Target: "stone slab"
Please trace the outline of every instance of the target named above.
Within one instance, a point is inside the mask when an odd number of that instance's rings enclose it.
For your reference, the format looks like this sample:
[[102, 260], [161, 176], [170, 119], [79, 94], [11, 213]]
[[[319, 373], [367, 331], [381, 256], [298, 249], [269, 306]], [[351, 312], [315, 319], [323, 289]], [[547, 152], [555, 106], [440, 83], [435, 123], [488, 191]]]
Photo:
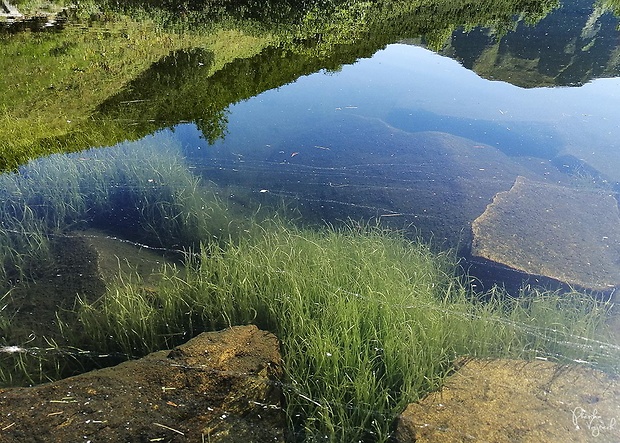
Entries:
[[535, 181], [519, 176], [510, 190], [498, 193], [483, 213], [472, 224], [473, 239], [472, 244], [472, 255], [496, 262], [528, 274], [545, 276], [574, 286], [597, 291], [611, 291], [620, 284], [620, 214], [618, 203], [612, 193], [594, 189], [573, 189]]
[[610, 443], [620, 442], [620, 381], [617, 377], [579, 365], [563, 365], [546, 361], [496, 360], [471, 359], [462, 361], [460, 369], [447, 379], [442, 390], [431, 394], [420, 401], [409, 405], [399, 419], [396, 438], [399, 443], [454, 443], [458, 442], [533, 443], [583, 442]]

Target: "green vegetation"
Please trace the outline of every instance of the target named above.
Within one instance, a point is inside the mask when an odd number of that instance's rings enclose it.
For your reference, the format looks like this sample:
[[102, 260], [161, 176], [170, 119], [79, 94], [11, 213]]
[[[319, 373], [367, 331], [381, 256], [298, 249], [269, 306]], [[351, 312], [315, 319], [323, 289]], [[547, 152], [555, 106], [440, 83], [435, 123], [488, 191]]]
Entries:
[[363, 441], [388, 441], [393, 421], [408, 403], [438, 387], [458, 355], [534, 358], [560, 355], [567, 359], [593, 359], [592, 349], [574, 348], [575, 337], [594, 337], [610, 307], [582, 294], [529, 293], [517, 300], [495, 291], [488, 302], [476, 301], [454, 274], [456, 265], [449, 254], [435, 254], [426, 245], [377, 228], [351, 224], [341, 229], [300, 230], [277, 220], [252, 228], [246, 238], [222, 246], [204, 244], [197, 255], [188, 254], [187, 269], [165, 268], [159, 286], [145, 290], [138, 279], [120, 280], [99, 301], [80, 303], [79, 317], [93, 345], [106, 351], [142, 355], [157, 349], [169, 347], [201, 331], [251, 323], [275, 332], [281, 341], [286, 375], [286, 407], [290, 425], [300, 441]]
[[79, 228], [87, 223], [110, 225], [110, 220], [118, 220], [119, 227], [141, 233], [140, 241], [148, 241], [155, 246], [182, 248], [190, 247], [195, 239], [208, 239], [215, 235], [227, 237], [231, 223], [225, 216], [226, 210], [212, 191], [200, 186], [199, 179], [190, 173], [178, 151], [156, 148], [146, 140], [111, 149], [92, 150], [72, 157], [55, 156], [42, 160], [34, 161], [16, 173], [0, 175], [0, 191], [3, 205], [0, 212], [0, 224], [3, 234], [0, 238], [0, 257], [4, 263], [1, 280], [20, 280], [28, 277], [30, 268], [41, 268], [49, 251], [49, 236], [59, 235], [71, 228]]
[[13, 168], [31, 158], [49, 153], [78, 151], [95, 146], [112, 145], [127, 139], [139, 138], [125, 120], [92, 121], [98, 105], [121, 90], [127, 83], [149, 68], [153, 63], [174, 51], [186, 48], [205, 48], [216, 52], [217, 61], [211, 68], [216, 70], [233, 59], [257, 53], [272, 40], [267, 34], [258, 38], [233, 29], [221, 27], [206, 34], [196, 33], [181, 33], [163, 29], [150, 18], [137, 22], [115, 14], [112, 21], [102, 20], [91, 22], [84, 26], [69, 26], [57, 32], [21, 33], [12, 34], [0, 33], [0, 59], [5, 66], [12, 66], [0, 79], [0, 144], [2, 151], [0, 169]]
[[[360, 57], [369, 56], [385, 45], [405, 38], [420, 37], [432, 48], [441, 48], [456, 27], [490, 26], [499, 30], [512, 27], [518, 14], [533, 20], [544, 16], [558, 3], [554, 0], [512, 0], [499, 3], [490, 1], [473, 6], [467, 1], [439, 3], [391, 1], [310, 3], [304, 7], [284, 1], [249, 5], [242, 2], [154, 2], [106, 3], [80, 2], [80, 8], [71, 10], [69, 23], [63, 29], [52, 32], [0, 33], [0, 64], [12, 67], [0, 79], [0, 145], [0, 170], [12, 169], [32, 158], [56, 152], [73, 152], [97, 146], [109, 146], [125, 140], [135, 140], [156, 130], [174, 125], [181, 121], [195, 121], [208, 139], [213, 141], [224, 133], [226, 108], [231, 104], [323, 68], [334, 70]], [[201, 53], [206, 60], [199, 71], [193, 65], [183, 64], [184, 50], [191, 54]], [[249, 66], [261, 75], [235, 76], [236, 71], [244, 71]], [[162, 75], [154, 88], [148, 82]], [[36, 10], [36, 2], [23, 6]]]
[[616, 16], [620, 16], [620, 1], [618, 0], [600, 0], [597, 2], [603, 9], [604, 10], [608, 10], [615, 14]]
[[[406, 404], [439, 386], [459, 355], [585, 360], [617, 371], [618, 355], [592, 345], [611, 307], [582, 294], [558, 294], [530, 291], [513, 300], [498, 290], [489, 294], [472, 294], [457, 274], [457, 264], [451, 253], [436, 253], [420, 241], [409, 241], [399, 234], [351, 222], [342, 228], [300, 229], [280, 218], [259, 221], [232, 215], [210, 187], [191, 174], [176, 149], [156, 149], [147, 141], [35, 161], [16, 173], [2, 176], [3, 202], [2, 227], [12, 226], [0, 247], [6, 269], [13, 269], [15, 286], [3, 296], [0, 323], [3, 335], [0, 369], [3, 384], [35, 383], [93, 367], [91, 355], [104, 353], [125, 358], [141, 356], [153, 350], [172, 347], [205, 330], [252, 323], [276, 333], [281, 341], [286, 374], [284, 382], [290, 429], [302, 442], [328, 437], [330, 441], [388, 441], [393, 420]], [[49, 255], [53, 239], [76, 227], [103, 223], [103, 218], [120, 220], [109, 228], [126, 233], [131, 228], [135, 240], [187, 252], [184, 265], [162, 267], [159, 282], [146, 284], [137, 276], [122, 275], [97, 299], [78, 296], [75, 310], [59, 310], [56, 320], [61, 329], [52, 336], [19, 336], [19, 310], [11, 301], [20, 288], [19, 280], [35, 281]]]
[[[240, 225], [229, 206], [220, 201], [214, 190], [203, 184], [188, 169], [178, 151], [171, 145], [168, 150], [156, 147], [145, 140], [139, 143], [131, 143], [112, 149], [91, 150], [74, 156], [55, 156], [34, 161], [17, 172], [0, 175], [0, 264], [0, 293], [4, 294], [0, 307], [1, 346], [29, 343], [28, 348], [46, 350], [41, 352], [19, 351], [3, 353], [0, 365], [0, 380], [5, 384], [18, 384], [39, 382], [81, 369], [83, 358], [67, 362], [67, 354], [54, 351], [50, 343], [60, 343], [64, 347], [74, 345], [56, 331], [44, 338], [38, 330], [28, 330], [28, 315], [20, 313], [23, 303], [32, 307], [28, 294], [29, 286], [34, 286], [56, 274], [58, 252], [56, 243], [70, 231], [89, 226], [103, 226], [116, 229], [116, 234], [157, 247], [183, 250], [198, 245], [197, 239], [232, 239]], [[74, 328], [73, 316], [51, 320], [67, 328]], [[72, 308], [69, 300], [62, 308]], [[43, 311], [48, 302], [33, 305], [41, 304]]]

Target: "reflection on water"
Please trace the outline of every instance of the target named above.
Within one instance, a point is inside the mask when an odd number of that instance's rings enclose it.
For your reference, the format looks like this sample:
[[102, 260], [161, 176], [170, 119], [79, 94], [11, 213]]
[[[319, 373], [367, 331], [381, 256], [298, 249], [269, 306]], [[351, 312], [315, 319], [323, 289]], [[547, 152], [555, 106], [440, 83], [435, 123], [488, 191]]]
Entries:
[[[454, 249], [473, 282], [462, 289], [448, 269], [426, 287], [449, 288], [438, 306], [425, 302], [416, 308], [429, 323], [463, 327], [478, 333], [467, 345], [440, 342], [431, 369], [445, 371], [454, 355], [466, 352], [576, 362], [617, 372], [617, 345], [596, 330], [611, 308], [600, 299], [614, 299], [619, 279], [620, 91], [617, 19], [600, 3], [582, 0], [568, 3], [542, 2], [517, 16], [511, 9], [498, 12], [496, 21], [477, 10], [461, 17], [444, 11], [431, 21], [431, 8], [379, 9], [378, 19], [357, 20], [371, 5], [342, 6], [333, 22], [316, 20], [306, 10], [291, 15], [300, 29], [267, 35], [259, 27], [228, 46], [212, 36], [186, 50], [177, 47], [147, 68], [130, 76], [100, 50], [96, 64], [71, 69], [86, 77], [90, 70], [104, 70], [106, 79], [126, 75], [127, 82], [87, 104], [88, 114], [74, 124], [62, 106], [63, 94], [84, 85], [58, 82], [39, 92], [57, 103], [61, 128], [22, 144], [31, 147], [93, 148], [83, 153], [45, 157], [1, 176], [2, 278], [7, 289], [0, 315], [3, 339], [43, 346], [42, 337], [29, 338], [37, 319], [46, 318], [46, 328], [36, 334], [73, 330], [79, 342], [102, 347], [117, 359], [176, 344], [204, 328], [256, 321], [275, 328], [273, 300], [295, 310], [293, 295], [323, 288], [311, 310], [323, 322], [327, 311], [341, 324], [334, 301], [354, 299], [362, 312], [377, 302], [376, 312], [389, 307], [377, 340], [398, 342], [383, 329], [398, 314], [402, 325], [413, 324], [408, 300], [380, 302], [380, 295], [418, 296], [390, 286], [401, 277], [407, 286], [423, 274], [401, 270], [411, 259], [393, 252], [401, 246], [363, 226], [367, 223], [392, 228], [431, 244], [418, 258], [446, 259]], [[297, 398], [302, 418], [294, 418], [295, 427], [315, 426], [317, 435], [334, 424], [317, 407], [321, 394]], [[164, 268], [153, 272], [159, 259], [149, 254], [145, 271], [132, 271], [133, 263], [118, 261], [119, 279], [109, 278], [116, 256], [129, 247], [167, 255]], [[60, 42], [50, 33], [44, 61], [75, 62], [81, 43]], [[599, 301], [572, 294], [566, 298], [540, 297], [536, 284], [596, 291]], [[387, 436], [394, 418], [396, 387], [389, 385], [377, 428]], [[355, 275], [349, 270], [325, 277], [337, 265], [349, 266], [364, 276], [379, 274], [385, 287], [362, 292], [372, 285], [357, 277], [343, 283], [339, 275]], [[387, 346], [380, 342], [368, 356], [378, 371], [387, 371]], [[524, 297], [513, 303], [502, 291], [474, 295], [470, 289], [490, 289], [495, 282]], [[366, 417], [354, 426], [366, 438], [377, 438]], [[321, 231], [326, 225], [343, 228], [348, 245], [341, 246], [339, 233]], [[365, 244], [350, 261], [340, 260], [369, 238], [380, 243]], [[40, 366], [66, 376], [55, 360]], [[334, 356], [311, 337], [322, 359]], [[273, 11], [272, 20], [282, 26], [287, 14]], [[24, 123], [4, 106], [7, 122]], [[18, 328], [1, 315], [13, 309]], [[427, 277], [440, 269], [438, 262], [429, 262]], [[342, 400], [338, 405], [348, 419], [352, 409]], [[99, 323], [97, 344], [88, 330]], [[263, 258], [284, 251], [272, 264]], [[113, 317], [125, 309], [134, 316]], [[83, 287], [85, 275], [95, 283]], [[603, 262], [592, 270], [593, 257]], [[110, 252], [111, 243], [124, 245]]]
[[594, 8], [590, 0], [562, 2], [561, 7], [545, 17], [534, 26], [524, 21], [519, 22], [515, 30], [499, 37], [482, 28], [466, 32], [456, 32], [441, 52], [460, 61], [467, 68], [473, 70], [486, 79], [505, 81], [523, 87], [558, 86], [575, 86], [584, 84], [595, 78], [614, 77], [620, 75], [620, 62], [617, 55], [618, 41], [618, 19], [598, 1]]

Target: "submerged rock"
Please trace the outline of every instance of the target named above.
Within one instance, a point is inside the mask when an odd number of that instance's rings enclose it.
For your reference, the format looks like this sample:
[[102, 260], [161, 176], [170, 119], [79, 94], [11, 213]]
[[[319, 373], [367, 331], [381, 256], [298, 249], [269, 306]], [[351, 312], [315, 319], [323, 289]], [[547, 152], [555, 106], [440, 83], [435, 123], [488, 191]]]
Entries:
[[280, 405], [281, 392], [275, 379], [281, 375], [279, 345], [276, 337], [253, 326], [236, 327], [219, 332], [204, 333], [171, 351], [156, 352], [144, 358], [37, 387], [0, 390], [0, 442], [130, 442], [164, 441], [169, 442], [283, 442], [284, 418]]
[[518, 442], [554, 443], [561, 442], [587, 442], [616, 443], [620, 441], [620, 380], [608, 374], [581, 366], [563, 365], [545, 361], [477, 360], [464, 360], [455, 374], [449, 377], [441, 391], [431, 394], [417, 403], [410, 404], [400, 417], [397, 430], [397, 440], [401, 443], [440, 443], [482, 441], [499, 443]]
[[[254, 195], [246, 197], [249, 205], [258, 192], [261, 204], [278, 206], [283, 199], [297, 201], [296, 206], [305, 222], [318, 224], [331, 223], [338, 225], [342, 220], [378, 218], [383, 225], [398, 229], [409, 229], [413, 236], [427, 239], [434, 245], [458, 248], [471, 243], [470, 228], [472, 221], [483, 213], [489, 201], [499, 192], [509, 190], [519, 175], [543, 181], [556, 182], [568, 179], [549, 162], [511, 156], [494, 146], [443, 132], [418, 130], [418, 110], [402, 109], [391, 114], [387, 121], [351, 114], [339, 113], [320, 120], [320, 132], [313, 129], [300, 131], [296, 137], [280, 139], [270, 131], [264, 135], [259, 133], [246, 140], [235, 139], [236, 153], [243, 155], [244, 162], [239, 162], [221, 147], [209, 152], [217, 163], [230, 156], [235, 165], [235, 169], [216, 164], [209, 176], [221, 186], [234, 189], [235, 199], [241, 199], [245, 189], [255, 189]], [[435, 116], [438, 122], [444, 116]]]
[[10, 297], [5, 298], [4, 313], [11, 317], [11, 327], [3, 330], [3, 337], [6, 343], [16, 344], [29, 342], [31, 345], [46, 346], [43, 339], [33, 342], [32, 337], [46, 337], [63, 344], [64, 340], [57, 323], [57, 312], [61, 313], [62, 320], [68, 324], [76, 322], [74, 308], [78, 297], [90, 301], [96, 300], [103, 295], [107, 288], [119, 280], [139, 282], [145, 288], [155, 285], [161, 277], [162, 266], [175, 264], [176, 257], [169, 251], [147, 247], [121, 238], [111, 237], [100, 231], [99, 230], [74, 231], [52, 237], [49, 263], [36, 262], [33, 266], [33, 279], [17, 283], [11, 288]]
[[620, 214], [617, 201], [612, 195], [598, 190], [577, 190], [533, 181], [519, 175], [510, 191], [498, 193], [482, 215], [472, 223], [473, 238], [471, 254], [529, 274], [547, 277], [569, 284], [596, 291], [609, 291], [620, 285]]

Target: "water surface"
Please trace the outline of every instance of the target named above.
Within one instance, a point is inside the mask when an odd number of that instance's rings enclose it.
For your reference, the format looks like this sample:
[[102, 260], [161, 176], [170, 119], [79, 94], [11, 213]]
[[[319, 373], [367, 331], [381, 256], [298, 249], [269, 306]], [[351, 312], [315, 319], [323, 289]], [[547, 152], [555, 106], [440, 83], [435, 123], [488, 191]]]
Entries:
[[[265, 18], [260, 24], [238, 16], [239, 28], [189, 29], [177, 47], [156, 32], [157, 45], [142, 53], [140, 66], [131, 63], [142, 32], [93, 20], [42, 34], [3, 34], [5, 54], [16, 68], [7, 72], [19, 93], [0, 105], [5, 124], [0, 136], [2, 144], [2, 228], [7, 266], [3, 278], [23, 325], [14, 336], [26, 342], [45, 304], [51, 329], [56, 318], [52, 309], [72, 307], [76, 293], [94, 300], [106, 291], [100, 283], [82, 286], [84, 274], [95, 278], [111, 269], [57, 265], [68, 247], [118, 244], [103, 262], [132, 244], [173, 261], [197, 243], [180, 224], [173, 201], [177, 197], [199, 212], [210, 208], [188, 192], [203, 185], [228, 208], [232, 222], [217, 229], [223, 238], [234, 223], [250, 215], [284, 211], [302, 225], [313, 227], [351, 223], [377, 223], [431, 243], [435, 250], [454, 250], [478, 286], [505, 285], [515, 293], [526, 283], [585, 289], [613, 298], [620, 281], [620, 218], [617, 205], [620, 180], [620, 34], [612, 3], [579, 0], [529, 4], [511, 9], [434, 12], [433, 5], [366, 16], [368, 5], [353, 4], [342, 14], [300, 24], [298, 15]], [[210, 239], [218, 236], [192, 218], [193, 227]], [[479, 251], [507, 249], [511, 260]], [[475, 232], [500, 214], [486, 236]], [[117, 38], [123, 43], [106, 53], [104, 42]], [[549, 258], [533, 269], [531, 253]], [[520, 192], [514, 183], [529, 184], [536, 194]], [[145, 269], [152, 271], [158, 260], [149, 255]], [[12, 158], [13, 147], [25, 148], [26, 154]], [[49, 250], [65, 250], [49, 259]], [[48, 79], [40, 72], [53, 68]], [[72, 286], [62, 279], [71, 274]]]

